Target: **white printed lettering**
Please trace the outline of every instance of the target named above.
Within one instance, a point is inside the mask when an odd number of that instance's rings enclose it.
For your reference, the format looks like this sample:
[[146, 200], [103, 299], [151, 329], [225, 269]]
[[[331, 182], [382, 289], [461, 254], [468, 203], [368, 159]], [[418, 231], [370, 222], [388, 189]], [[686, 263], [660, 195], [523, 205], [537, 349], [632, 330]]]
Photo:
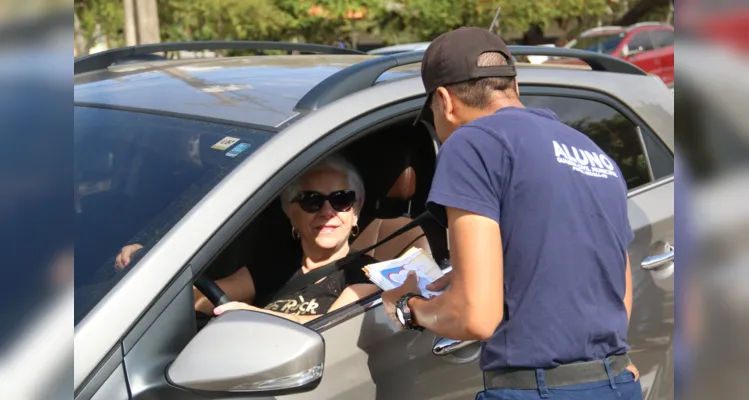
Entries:
[[572, 156], [571, 156], [569, 151], [566, 145], [564, 144], [561, 145], [564, 151], [566, 158], [570, 160], [573, 160]]
[[568, 165], [575, 171], [591, 177], [602, 178], [606, 179], [610, 176], [616, 178], [618, 177], [615, 170], [612, 160], [603, 154], [578, 149], [575, 147], [571, 146], [573, 157], [570, 152], [566, 144], [561, 144], [556, 141], [552, 141], [554, 149], [554, 155], [558, 163]]
[[608, 170], [612, 171], [614, 170], [614, 166], [612, 162], [609, 158], [604, 155], [600, 155], [600, 159], [601, 161]]
[[580, 155], [575, 147], [572, 147], [572, 152], [573, 150], [575, 160], [580, 164], [583, 165], [587, 165], [589, 162], [585, 155]]
[[601, 162], [599, 158], [599, 154], [593, 153], [583, 150], [582, 152], [584, 153], [586, 157], [590, 160], [591, 166], [594, 164], [599, 168], [603, 168], [603, 164]]
[[556, 141], [553, 141], [553, 144], [555, 152], [555, 158], [556, 156], [559, 161], [559, 156], [562, 155], [560, 156], [566, 157], [566, 156], [563, 149], [561, 147]]

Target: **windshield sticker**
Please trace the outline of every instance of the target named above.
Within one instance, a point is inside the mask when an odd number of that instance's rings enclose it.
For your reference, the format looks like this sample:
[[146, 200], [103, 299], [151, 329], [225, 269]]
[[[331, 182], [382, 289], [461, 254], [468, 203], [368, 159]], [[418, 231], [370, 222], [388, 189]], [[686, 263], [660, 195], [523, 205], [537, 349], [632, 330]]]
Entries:
[[240, 143], [240, 144], [234, 147], [233, 149], [226, 153], [226, 156], [231, 157], [235, 157], [251, 146], [247, 143]]
[[227, 136], [222, 139], [222, 140], [211, 146], [212, 149], [223, 150], [221, 151], [226, 150], [239, 141], [241, 139], [233, 137]]

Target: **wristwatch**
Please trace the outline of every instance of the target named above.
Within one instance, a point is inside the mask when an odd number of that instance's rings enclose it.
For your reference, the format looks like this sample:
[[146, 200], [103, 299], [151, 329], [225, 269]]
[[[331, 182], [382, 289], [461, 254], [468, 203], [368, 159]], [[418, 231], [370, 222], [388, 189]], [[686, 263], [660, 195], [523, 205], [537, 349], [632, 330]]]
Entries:
[[412, 330], [423, 331], [424, 328], [415, 324], [414, 318], [409, 306], [408, 307], [408, 302], [411, 298], [418, 297], [416, 298], [427, 299], [419, 294], [412, 293], [408, 293], [400, 298], [396, 303], [396, 307], [395, 312], [397, 318], [402, 327], [406, 329]]

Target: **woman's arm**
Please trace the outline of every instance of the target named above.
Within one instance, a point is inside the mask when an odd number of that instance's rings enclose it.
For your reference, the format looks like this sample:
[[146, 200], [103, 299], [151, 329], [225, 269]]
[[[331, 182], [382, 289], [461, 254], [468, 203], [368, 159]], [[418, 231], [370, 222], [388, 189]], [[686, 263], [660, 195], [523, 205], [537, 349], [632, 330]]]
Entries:
[[[254, 285], [254, 281], [248, 269], [242, 266], [233, 274], [221, 279], [214, 281], [224, 292], [231, 301], [247, 303], [253, 303], [256, 294], [256, 290]], [[197, 288], [193, 287], [195, 299], [195, 310], [212, 316], [215, 306]]]
[[[368, 296], [375, 293], [380, 290], [375, 284], [353, 284], [345, 289], [332, 305], [328, 312], [329, 313]], [[214, 313], [217, 315], [229, 310], [242, 309], [256, 311], [270, 314], [294, 321], [300, 324], [305, 324], [326, 314], [312, 315], [302, 315], [290, 314], [267, 310], [258, 308], [242, 302], [232, 302], [216, 308]]]

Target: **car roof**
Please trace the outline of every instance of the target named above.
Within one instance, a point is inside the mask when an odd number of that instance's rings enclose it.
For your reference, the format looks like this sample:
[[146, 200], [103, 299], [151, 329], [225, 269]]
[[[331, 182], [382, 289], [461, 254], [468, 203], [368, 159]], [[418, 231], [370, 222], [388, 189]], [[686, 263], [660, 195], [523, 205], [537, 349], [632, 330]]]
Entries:
[[[424, 52], [408, 52], [383, 56], [360, 54], [336, 54], [264, 56], [167, 60], [141, 59], [143, 54], [153, 53], [162, 47], [114, 49], [107, 54], [88, 56], [76, 61], [74, 105], [135, 111], [239, 125], [246, 125], [278, 132], [297, 120], [297, 116], [311, 112], [332, 102], [375, 85], [420, 75], [420, 64]], [[595, 70], [638, 75], [647, 75], [640, 69], [619, 59], [585, 51], [529, 46], [512, 46], [511, 50], [516, 56], [533, 55], [576, 57]], [[546, 75], [556, 74], [561, 68], [555, 66], [543, 68]], [[179, 43], [166, 45], [173, 47], [184, 45]], [[141, 58], [132, 63], [134, 55]]]
[[[126, 109], [136, 109], [162, 113], [187, 115], [225, 120], [277, 128], [299, 113], [294, 109], [300, 99], [321, 81], [339, 71], [375, 56], [363, 55], [281, 55], [159, 61], [150, 61], [117, 65], [101, 70], [75, 75], [74, 99], [76, 103]], [[379, 81], [414, 74], [401, 69], [393, 69], [380, 76]]]

